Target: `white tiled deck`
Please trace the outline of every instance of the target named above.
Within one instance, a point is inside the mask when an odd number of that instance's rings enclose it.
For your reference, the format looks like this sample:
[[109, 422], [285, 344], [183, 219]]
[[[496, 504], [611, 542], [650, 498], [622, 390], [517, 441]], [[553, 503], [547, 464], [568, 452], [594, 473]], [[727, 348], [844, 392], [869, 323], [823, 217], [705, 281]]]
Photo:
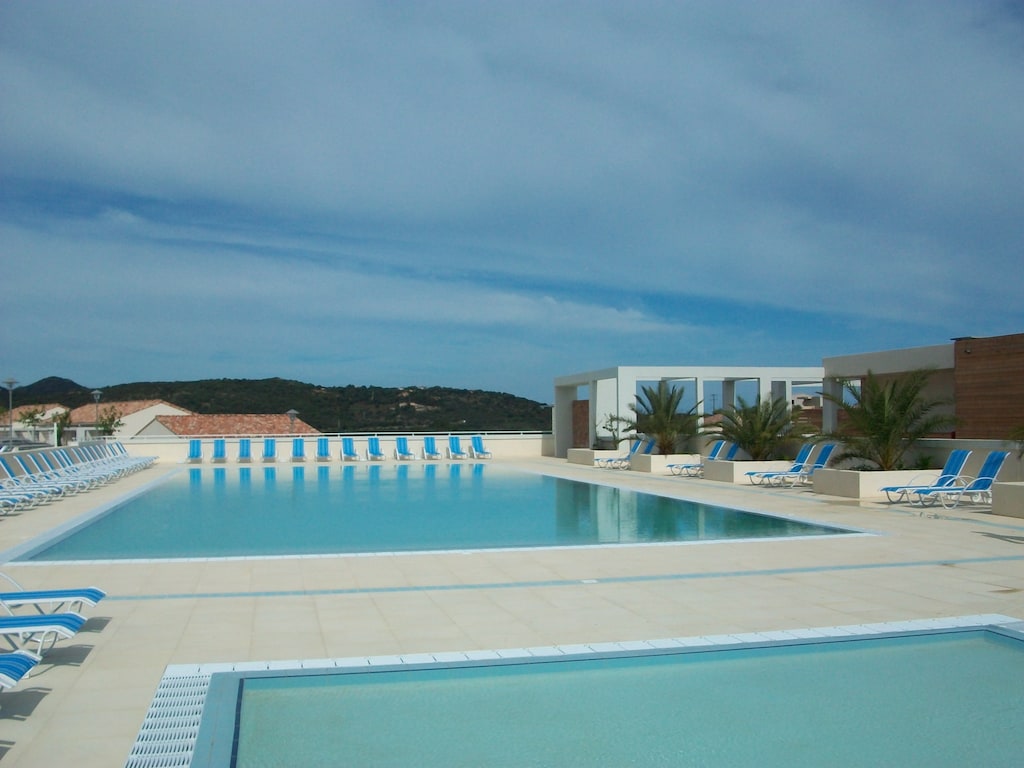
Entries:
[[[124, 765], [167, 665], [371, 658], [376, 661], [558, 649], [639, 643], [653, 639], [728, 636], [921, 619], [984, 614], [1024, 617], [1024, 521], [961, 510], [953, 517], [929, 519], [881, 504], [822, 498], [801, 490], [766, 489], [566, 465], [562, 460], [516, 461], [524, 468], [584, 479], [621, 483], [630, 487], [869, 530], [879, 535], [695, 545], [534, 550], [366, 557], [287, 558], [154, 563], [6, 564], [3, 569], [32, 588], [97, 584], [110, 596], [92, 611], [85, 631], [51, 651], [35, 675], [12, 692], [0, 694], [0, 761], [5, 765], [50, 766], [73, 759], [76, 767]], [[152, 479], [165, 468], [157, 467], [85, 495], [0, 520], [0, 549], [8, 549]]]

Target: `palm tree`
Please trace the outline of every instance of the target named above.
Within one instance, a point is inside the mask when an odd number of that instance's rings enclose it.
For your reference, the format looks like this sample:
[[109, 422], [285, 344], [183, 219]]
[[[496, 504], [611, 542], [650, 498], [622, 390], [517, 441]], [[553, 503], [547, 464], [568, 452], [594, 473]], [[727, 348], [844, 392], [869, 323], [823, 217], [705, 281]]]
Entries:
[[881, 379], [869, 371], [857, 389], [848, 382], [844, 385], [845, 397], [822, 393], [824, 397], [837, 405], [846, 418], [834, 435], [843, 440], [844, 448], [836, 458], [837, 462], [852, 459], [870, 461], [880, 470], [903, 469], [903, 457], [915, 443], [928, 435], [949, 430], [956, 422], [955, 417], [939, 408], [946, 402], [925, 396], [925, 389], [933, 371], [926, 369], [919, 369], [896, 377]]
[[679, 445], [696, 435], [698, 422], [696, 412], [698, 403], [688, 411], [680, 412], [679, 409], [684, 393], [683, 387], [669, 386], [668, 382], [663, 380], [658, 382], [657, 387], [641, 386], [641, 392], [636, 397], [637, 402], [629, 407], [636, 415], [634, 419], [623, 418], [619, 419], [627, 429], [653, 437], [659, 454], [666, 455], [674, 453]]
[[721, 437], [736, 445], [750, 455], [753, 460], [760, 461], [772, 458], [786, 441], [808, 431], [797, 429], [796, 413], [785, 398], [764, 401], [758, 396], [754, 403], [748, 403], [741, 397], [737, 397], [737, 405], [731, 405], [717, 411], [721, 416], [721, 420], [712, 430]]

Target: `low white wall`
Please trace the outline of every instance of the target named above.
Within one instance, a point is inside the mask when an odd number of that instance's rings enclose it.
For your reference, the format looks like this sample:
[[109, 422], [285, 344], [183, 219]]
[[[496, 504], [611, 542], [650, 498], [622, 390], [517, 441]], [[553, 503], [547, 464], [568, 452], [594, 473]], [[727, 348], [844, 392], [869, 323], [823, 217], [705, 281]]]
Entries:
[[718, 460], [710, 462], [705, 462], [704, 479], [729, 483], [750, 483], [749, 479], [745, 473], [749, 472], [772, 471], [782, 471], [790, 469], [793, 465], [793, 461], [729, 461]]
[[636, 455], [631, 459], [630, 466], [631, 471], [664, 474], [671, 474], [667, 467], [668, 464], [696, 463], [700, 462], [700, 454], [685, 454], [655, 455], [643, 454]]
[[[483, 433], [484, 446], [497, 458], [528, 458], [553, 455], [553, 442], [550, 433]], [[183, 463], [187, 460], [190, 437], [147, 437], [122, 441], [129, 453], [136, 456], [155, 456], [162, 463]], [[291, 463], [292, 435], [273, 436], [277, 441], [277, 460], [281, 463]], [[393, 461], [395, 437], [402, 434], [378, 434], [382, 451]], [[304, 435], [307, 463], [316, 463], [317, 435]], [[233, 463], [237, 460], [239, 437], [225, 438], [227, 463]], [[201, 437], [203, 464], [211, 464], [214, 437]], [[264, 436], [251, 437], [252, 463], [260, 463]], [[341, 435], [325, 435], [330, 439], [331, 461], [340, 462]], [[411, 452], [420, 457], [423, 435], [407, 435]], [[357, 452], [365, 456], [367, 435], [353, 435]], [[448, 438], [448, 433], [435, 435], [438, 448], [444, 453]], [[463, 450], [468, 451], [473, 434], [459, 434]]]
[[813, 477], [813, 491], [820, 494], [859, 499], [886, 499], [885, 493], [879, 490], [883, 487], [916, 484], [924, 485], [938, 477], [939, 471], [902, 470], [896, 471], [859, 471], [828, 468], [815, 470]]
[[1015, 517], [1024, 518], [1024, 482], [1016, 482], [1010, 483], [998, 482], [993, 485], [993, 497], [992, 510], [993, 514]]

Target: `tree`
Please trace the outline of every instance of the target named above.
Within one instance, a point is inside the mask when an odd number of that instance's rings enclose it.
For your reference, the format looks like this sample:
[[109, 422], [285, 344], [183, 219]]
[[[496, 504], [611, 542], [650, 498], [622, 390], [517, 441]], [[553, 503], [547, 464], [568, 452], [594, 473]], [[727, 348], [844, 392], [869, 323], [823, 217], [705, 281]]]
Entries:
[[1012, 430], [1009, 436], [1009, 440], [1015, 443], [1017, 455], [1017, 459], [1024, 458], [1024, 426], [1020, 426]]
[[731, 405], [717, 411], [721, 416], [721, 420], [712, 430], [750, 455], [753, 460], [760, 461], [769, 459], [776, 455], [782, 445], [794, 437], [805, 435], [810, 432], [809, 425], [797, 421], [798, 410], [792, 409], [785, 397], [763, 402], [759, 395], [753, 404], [749, 403], [741, 397], [737, 397], [737, 405]]
[[31, 407], [33, 408], [23, 409], [20, 414], [18, 420], [28, 427], [33, 428], [37, 426], [41, 421], [45, 411], [40, 407]]
[[688, 411], [680, 412], [679, 409], [684, 393], [683, 387], [669, 386], [668, 382], [663, 380], [658, 382], [657, 387], [641, 386], [641, 392], [636, 397], [636, 403], [629, 406], [635, 415], [634, 419], [620, 417], [620, 421], [630, 430], [654, 438], [658, 453], [665, 455], [674, 453], [679, 445], [696, 435], [698, 423], [697, 408], [699, 403]]
[[59, 446], [63, 445], [64, 434], [71, 422], [71, 410], [67, 409], [63, 409], [54, 416], [53, 421], [56, 431], [56, 445]]
[[946, 401], [926, 396], [925, 390], [932, 373], [930, 369], [919, 369], [895, 377], [882, 379], [869, 370], [858, 389], [848, 382], [844, 384], [845, 397], [823, 393], [823, 397], [837, 405], [846, 419], [832, 436], [843, 440], [844, 448], [836, 457], [836, 461], [859, 460], [870, 462], [879, 470], [894, 470], [904, 468], [904, 456], [914, 444], [926, 436], [950, 430], [956, 423], [955, 417], [940, 408]]
[[121, 414], [112, 406], [105, 409], [101, 412], [96, 426], [99, 434], [108, 436], [113, 435], [116, 430], [124, 424], [121, 420]]

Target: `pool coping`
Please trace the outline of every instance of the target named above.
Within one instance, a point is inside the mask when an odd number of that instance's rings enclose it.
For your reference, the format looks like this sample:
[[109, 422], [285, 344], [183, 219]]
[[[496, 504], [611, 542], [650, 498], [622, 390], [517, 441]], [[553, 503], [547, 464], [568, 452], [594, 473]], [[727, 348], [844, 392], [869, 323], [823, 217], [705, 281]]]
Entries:
[[229, 765], [234, 746], [230, 739], [220, 738], [227, 726], [233, 731], [237, 712], [239, 683], [243, 678], [293, 673], [310, 674], [334, 674], [394, 671], [462, 666], [608, 658], [746, 648], [756, 648], [858, 639], [892, 637], [951, 631], [989, 630], [1024, 641], [1024, 620], [1000, 614], [982, 614], [953, 617], [661, 639], [467, 651], [333, 658], [167, 665], [124, 768], [160, 768], [189, 765], [199, 768]]

